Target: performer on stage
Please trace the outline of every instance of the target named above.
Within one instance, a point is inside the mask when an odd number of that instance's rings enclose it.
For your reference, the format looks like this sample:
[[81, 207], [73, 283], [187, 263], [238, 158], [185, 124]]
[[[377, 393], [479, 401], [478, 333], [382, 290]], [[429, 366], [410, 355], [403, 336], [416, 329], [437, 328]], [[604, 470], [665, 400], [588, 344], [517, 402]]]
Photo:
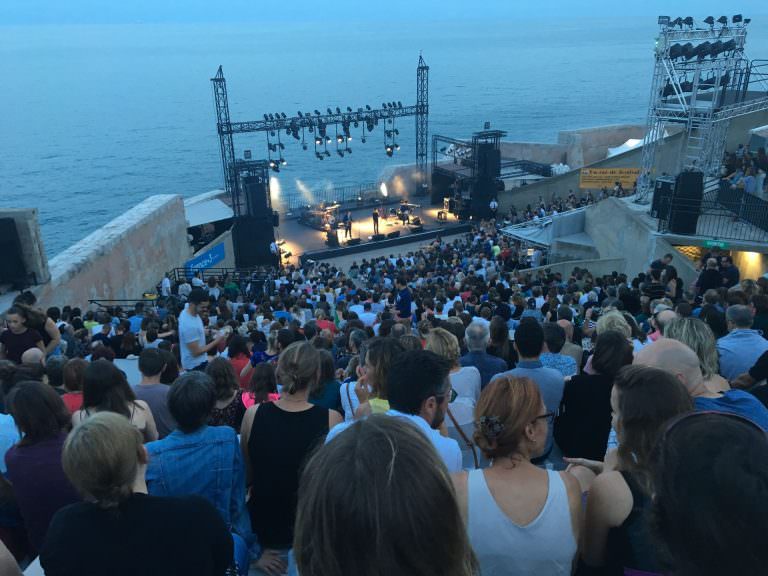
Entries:
[[379, 232], [379, 211], [378, 207], [377, 207], [373, 209], [372, 216], [374, 232], [374, 234], [378, 234]]
[[344, 237], [346, 239], [352, 237], [352, 216], [351, 211], [347, 211], [343, 218], [344, 230], [345, 230]]
[[400, 217], [404, 226], [409, 222], [409, 209], [407, 201], [405, 199], [401, 201], [400, 210]]
[[275, 263], [275, 265], [279, 267], [281, 263], [281, 250], [276, 240], [273, 240], [270, 244], [270, 251], [272, 255], [272, 258]]

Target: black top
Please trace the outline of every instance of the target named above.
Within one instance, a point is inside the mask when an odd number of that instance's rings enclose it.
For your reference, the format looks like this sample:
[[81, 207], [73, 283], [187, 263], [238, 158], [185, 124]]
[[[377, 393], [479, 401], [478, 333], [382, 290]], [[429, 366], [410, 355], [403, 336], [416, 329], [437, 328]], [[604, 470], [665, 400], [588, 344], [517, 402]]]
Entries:
[[233, 540], [219, 513], [209, 502], [199, 497], [168, 498], [134, 494], [115, 509], [103, 509], [93, 503], [77, 503], [61, 509], [52, 520], [40, 556], [41, 564], [47, 576], [141, 576], [198, 575], [203, 576], [224, 575], [233, 558]]
[[630, 472], [620, 471], [631, 492], [633, 500], [632, 510], [629, 515], [620, 526], [609, 530], [607, 550], [609, 551], [608, 574], [623, 574], [625, 568], [652, 573], [662, 573], [658, 560], [656, 551], [658, 546], [653, 539], [651, 532], [651, 498], [641, 488]]
[[293, 539], [293, 528], [296, 512], [298, 486], [300, 474], [307, 456], [323, 439], [328, 432], [329, 410], [315, 405], [301, 412], [288, 412], [271, 403], [260, 404], [255, 414], [248, 442], [248, 452], [252, 478], [251, 497], [248, 504], [253, 529], [262, 547], [280, 549], [291, 548]]
[[602, 461], [604, 458], [611, 426], [611, 414], [610, 398], [613, 383], [612, 378], [602, 375], [579, 374], [566, 382], [561, 403], [560, 412], [554, 425], [554, 438], [565, 456], [585, 458]]
[[703, 295], [708, 289], [716, 289], [723, 286], [722, 276], [718, 270], [714, 269], [705, 269], [700, 274], [697, 283], [699, 289], [699, 293]]

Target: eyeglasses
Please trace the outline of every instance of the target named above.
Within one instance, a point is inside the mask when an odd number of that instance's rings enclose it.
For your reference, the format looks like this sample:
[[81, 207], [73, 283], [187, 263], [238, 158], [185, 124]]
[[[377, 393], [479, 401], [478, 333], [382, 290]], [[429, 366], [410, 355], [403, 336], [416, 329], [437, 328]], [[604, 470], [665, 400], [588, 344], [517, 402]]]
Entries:
[[549, 412], [538, 416], [534, 419], [534, 421], [542, 419], [546, 419], [546, 421], [548, 425], [552, 425], [554, 421], [554, 418], [556, 414], [553, 412]]

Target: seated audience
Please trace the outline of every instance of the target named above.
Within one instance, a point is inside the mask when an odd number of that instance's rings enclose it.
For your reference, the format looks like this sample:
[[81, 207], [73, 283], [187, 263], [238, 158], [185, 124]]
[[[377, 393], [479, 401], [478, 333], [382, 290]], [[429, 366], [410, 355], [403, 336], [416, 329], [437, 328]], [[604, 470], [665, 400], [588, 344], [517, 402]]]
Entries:
[[390, 337], [377, 337], [366, 342], [364, 349], [364, 362], [355, 384], [349, 383], [340, 386], [343, 407], [346, 415], [345, 395], [348, 403], [352, 406], [351, 410], [355, 418], [374, 413], [385, 413], [391, 408], [388, 399], [388, 374], [391, 364], [398, 355], [405, 351], [398, 339]]
[[254, 405], [278, 400], [277, 383], [274, 365], [267, 363], [259, 363], [252, 370], [247, 391], [243, 392], [241, 399], [246, 409]]
[[733, 380], [741, 374], [748, 371], [755, 363], [762, 353], [768, 350], [768, 341], [756, 330], [751, 329], [753, 320], [750, 308], [744, 305], [730, 305], [726, 311], [726, 317], [729, 334], [718, 339], [717, 345], [720, 367], [720, 374], [728, 381]]
[[687, 317], [689, 318], [677, 318], [672, 320], [665, 329], [665, 337], [679, 341], [687, 345], [699, 358], [702, 375], [708, 388], [715, 392], [726, 392], [730, 387], [728, 383], [719, 373], [719, 367], [715, 336], [710, 327], [704, 322], [697, 318]]
[[85, 371], [89, 364], [87, 361], [81, 358], [73, 358], [68, 360], [63, 369], [63, 385], [65, 392], [62, 396], [62, 399], [71, 414], [77, 411], [82, 407], [83, 397], [82, 389], [83, 390], [85, 375]]
[[53, 518], [40, 557], [40, 563], [47, 576], [110, 574], [116, 576], [147, 576], [159, 574], [183, 574], [187, 576], [223, 576], [232, 563], [233, 541], [221, 516], [209, 502], [199, 497], [169, 498], [148, 496], [145, 478], [147, 456], [141, 433], [123, 416], [108, 411], [95, 414], [74, 429], [65, 443], [62, 462], [66, 475], [86, 501], [62, 508]]
[[532, 464], [531, 459], [541, 455], [547, 448], [548, 430], [553, 414], [548, 411], [536, 384], [526, 377], [502, 376], [493, 380], [483, 392], [476, 410], [477, 421], [474, 440], [492, 464], [488, 469], [457, 473], [454, 477], [459, 507], [466, 521], [469, 538], [479, 562], [479, 573], [485, 576], [513, 574], [566, 575], [571, 573], [580, 534], [581, 496], [577, 480], [568, 473], [542, 469]]
[[505, 360], [496, 356], [491, 355], [487, 351], [490, 341], [490, 333], [488, 325], [481, 322], [473, 321], [466, 329], [465, 336], [468, 352], [460, 358], [460, 363], [462, 367], [474, 367], [480, 372], [481, 380], [481, 388], [483, 388], [489, 383], [491, 378], [497, 374], [507, 370], [507, 364]]
[[340, 383], [336, 378], [336, 374], [333, 354], [327, 350], [320, 350], [320, 374], [318, 383], [315, 388], [310, 394], [309, 401], [314, 404], [342, 413], [342, 408], [340, 392]]
[[545, 346], [544, 351], [540, 357], [541, 362], [544, 367], [552, 368], [559, 371], [565, 378], [570, 378], [578, 373], [576, 361], [571, 356], [561, 353], [566, 340], [566, 334], [564, 329], [553, 321], [543, 324]]
[[141, 380], [133, 389], [137, 399], [145, 402], [149, 407], [155, 421], [159, 439], [164, 438], [176, 428], [176, 423], [168, 408], [167, 398], [169, 391], [169, 386], [160, 382], [161, 375], [165, 367], [165, 360], [160, 350], [150, 348], [142, 351], [139, 357], [138, 364]]
[[450, 479], [440, 458], [423, 434], [414, 426], [404, 425], [393, 418], [375, 415], [356, 423], [313, 455], [302, 474], [299, 492], [294, 549], [298, 571], [303, 576], [353, 575], [364, 576], [415, 574], [422, 576], [476, 576], [478, 567], [459, 513]]

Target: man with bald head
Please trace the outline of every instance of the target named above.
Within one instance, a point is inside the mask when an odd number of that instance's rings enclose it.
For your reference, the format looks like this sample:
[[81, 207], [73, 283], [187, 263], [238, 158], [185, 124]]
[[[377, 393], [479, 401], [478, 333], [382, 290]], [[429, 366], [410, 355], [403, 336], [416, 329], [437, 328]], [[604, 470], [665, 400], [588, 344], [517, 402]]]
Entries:
[[634, 364], [650, 366], [665, 370], [675, 375], [686, 388], [693, 399], [696, 410], [705, 411], [715, 411], [737, 415], [751, 420], [768, 432], [768, 409], [752, 395], [741, 390], [732, 389], [721, 393], [714, 392], [707, 388], [700, 367], [699, 358], [688, 346], [676, 340], [663, 338], [642, 348], [634, 357]]

